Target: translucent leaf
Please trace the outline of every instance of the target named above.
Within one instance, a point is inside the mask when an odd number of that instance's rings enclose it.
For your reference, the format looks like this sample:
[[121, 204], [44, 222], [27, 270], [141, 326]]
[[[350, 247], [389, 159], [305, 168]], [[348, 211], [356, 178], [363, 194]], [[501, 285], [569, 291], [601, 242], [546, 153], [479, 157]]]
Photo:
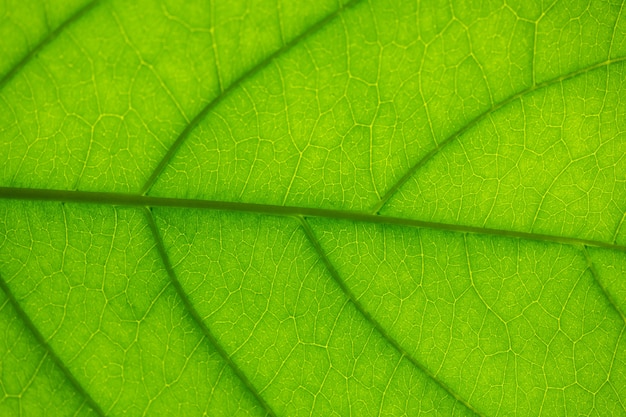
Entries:
[[572, 2], [424, 1], [369, 0], [301, 2], [254, 0], [222, 1], [28, 1], [0, 3], [0, 279], [0, 415], [417, 416], [505, 416], [626, 415], [626, 98], [626, 14], [622, 3], [596, 0]]

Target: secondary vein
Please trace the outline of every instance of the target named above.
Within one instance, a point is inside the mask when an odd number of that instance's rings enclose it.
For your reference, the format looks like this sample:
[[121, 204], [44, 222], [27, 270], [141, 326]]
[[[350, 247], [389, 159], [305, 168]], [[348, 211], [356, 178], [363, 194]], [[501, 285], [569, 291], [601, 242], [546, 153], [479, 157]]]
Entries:
[[426, 367], [405, 350], [364, 307], [359, 300], [344, 282], [336, 269], [328, 257], [307, 221], [304, 217], [299, 217], [302, 228], [309, 241], [326, 267], [333, 280], [340, 288], [359, 312], [375, 329], [383, 338], [388, 343], [403, 357], [407, 358], [407, 360], [458, 402], [477, 416], [482, 416], [479, 412], [453, 389], [440, 379]]
[[49, 33], [32, 49], [12, 68], [7, 73], [0, 81], [0, 90], [2, 90], [20, 71], [29, 62], [46, 46], [54, 40], [68, 27], [85, 15], [97, 5], [100, 3], [100, 0], [93, 0], [78, 10], [54, 30]]
[[364, 0], [352, 0], [350, 1], [305, 30], [297, 36], [243, 74], [206, 105], [186, 126], [173, 143], [140, 190], [140, 194], [144, 195], [148, 192], [162, 172], [200, 121], [204, 119], [206, 115], [220, 103], [234, 90], [244, 82], [252, 77], [266, 67], [277, 58], [290, 50], [304, 39], [314, 34], [324, 27], [344, 11], [357, 5]]
[[626, 326], [626, 316], [610, 293], [605, 287], [602, 282], [599, 278], [599, 275], [595, 267], [592, 259], [588, 251], [586, 246], [583, 245], [582, 248], [583, 253], [588, 264], [588, 268], [596, 284], [600, 289], [606, 299], [611, 306], [621, 318]]
[[82, 396], [89, 407], [98, 415], [103, 417], [106, 415], [99, 405], [76, 378], [50, 345], [23, 309], [8, 285], [4, 278], [0, 274], [0, 288], [6, 295], [11, 305], [19, 317], [38, 343], [42, 346], [45, 351], [50, 358], [77, 392]]
[[172, 266], [153, 216], [150, 210], [145, 207], [145, 212], [148, 225], [153, 235], [157, 250], [163, 263], [164, 267], [177, 294], [183, 303], [186, 310], [205, 337], [230, 368], [269, 416], [276, 417], [276, 415], [272, 409], [245, 374], [232, 359], [202, 319], [184, 290]]
[[562, 75], [532, 86], [517, 93], [504, 100], [497, 103], [471, 120], [427, 153], [419, 160], [397, 181], [390, 188], [376, 204], [372, 207], [371, 212], [375, 214], [379, 212], [386, 204], [399, 190], [406, 182], [414, 176], [416, 172], [437, 155], [446, 147], [472, 128], [490, 115], [505, 107], [516, 100], [534, 92], [586, 73], [618, 63], [626, 61], [626, 56], [613, 59], [611, 59]]

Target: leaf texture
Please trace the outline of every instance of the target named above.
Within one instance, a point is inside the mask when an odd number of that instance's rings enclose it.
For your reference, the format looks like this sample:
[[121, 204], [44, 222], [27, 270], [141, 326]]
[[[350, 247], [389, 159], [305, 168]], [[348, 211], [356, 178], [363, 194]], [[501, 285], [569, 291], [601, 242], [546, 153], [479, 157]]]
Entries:
[[376, 415], [507, 416], [626, 415], [626, 85], [626, 13], [623, 2], [592, 0], [553, 2], [352, 0], [309, 3], [261, 0], [176, 2], [171, 0], [39, 2], [27, 0], [0, 4], [0, 223], [0, 415], [196, 415], [321, 416]]

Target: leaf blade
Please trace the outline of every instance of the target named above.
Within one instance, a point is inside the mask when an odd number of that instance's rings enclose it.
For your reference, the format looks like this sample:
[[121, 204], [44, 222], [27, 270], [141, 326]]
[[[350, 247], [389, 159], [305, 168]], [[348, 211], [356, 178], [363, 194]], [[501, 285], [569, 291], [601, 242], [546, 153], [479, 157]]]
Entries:
[[[622, 286], [624, 198], [623, 115], [624, 6], [618, 2], [446, 4], [379, 0], [309, 5], [260, 1], [201, 4], [146, 0], [136, 4], [108, 1], [58, 31], [0, 91], [0, 160], [5, 162], [0, 182], [0, 270], [16, 303], [57, 355], [61, 364], [107, 414], [458, 415], [625, 414]], [[58, 372], [44, 356], [25, 355], [40, 372], [21, 386], [50, 390], [59, 383]], [[14, 380], [0, 380], [10, 412], [42, 403], [13, 401]], [[6, 349], [0, 358], [1, 365], [17, 363]], [[20, 328], [9, 313], [7, 329]], [[30, 341], [19, 349], [43, 349]], [[66, 412], [88, 410], [75, 403]], [[40, 20], [29, 29], [42, 32]]]

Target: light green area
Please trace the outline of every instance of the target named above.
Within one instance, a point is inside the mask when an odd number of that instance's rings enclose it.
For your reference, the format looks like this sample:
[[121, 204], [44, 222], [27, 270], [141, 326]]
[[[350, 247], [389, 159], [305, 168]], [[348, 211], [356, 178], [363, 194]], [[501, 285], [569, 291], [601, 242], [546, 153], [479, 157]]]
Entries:
[[[408, 2], [378, 1], [359, 4], [287, 53], [225, 100], [198, 126], [156, 185], [154, 193], [160, 195], [240, 200], [258, 202], [365, 209], [375, 203], [414, 162], [465, 123], [494, 104], [531, 84], [531, 75], [522, 70], [531, 64], [532, 26], [501, 5], [492, 5], [484, 19], [458, 20], [448, 3], [418, 5]], [[480, 47], [482, 31], [493, 31], [501, 43], [492, 46], [498, 53]], [[457, 82], [465, 78], [479, 81], [470, 84]]]
[[[620, 400], [616, 389], [626, 384], [624, 364], [615, 364], [613, 356], [625, 323], [594, 280], [581, 250], [560, 245], [435, 231], [316, 220], [312, 223], [324, 249], [341, 276], [364, 306], [407, 351], [486, 415], [570, 415], [572, 406], [582, 415], [610, 415], [606, 405]], [[619, 379], [612, 384], [608, 382], [610, 376]]]
[[[142, 211], [136, 209], [28, 203], [8, 204], [3, 200], [0, 210], [3, 227], [0, 260], [4, 280], [24, 311], [62, 362], [107, 415], [200, 415], [210, 409], [211, 415], [263, 415], [249, 393], [204, 338], [172, 288], [156, 251]], [[49, 384], [54, 384], [59, 375], [40, 375]]]
[[17, 415], [32, 416], [91, 416], [95, 415], [85, 403], [85, 399], [80, 396], [74, 389], [47, 354], [45, 349], [36, 341], [8, 300], [3, 291], [0, 295], [0, 355], [0, 415], [7, 416]]
[[626, 255], [622, 252], [599, 250], [595, 248], [588, 248], [589, 259], [594, 266], [600, 283], [612, 296], [612, 300], [621, 315], [626, 316], [626, 281], [624, 278], [626, 275]]
[[78, 11], [90, 3], [90, 0], [59, 0], [37, 1], [3, 0], [0, 4], [0, 48], [0, 81], [23, 60], [30, 51], [47, 38]]
[[220, 336], [220, 342], [245, 374], [249, 375], [259, 393], [264, 396], [277, 415], [293, 416], [398, 415], [468, 415], [466, 410], [425, 375], [415, 368], [360, 314], [332, 278], [295, 220], [226, 213], [157, 210], [158, 227], [164, 231], [164, 243], [185, 292], [208, 327]]
[[382, 214], [475, 226], [599, 240], [624, 243], [622, 225], [626, 206], [626, 66], [621, 62], [582, 73], [562, 82], [556, 82], [513, 101], [499, 111], [488, 115], [426, 164], [389, 202]]
[[626, 416], [626, 6], [621, 0], [539, 1], [441, 1], [370, 0], [299, 2], [284, 0], [190, 0], [0, 1], [0, 415], [384, 416]]
[[[0, 91], [0, 184], [7, 186], [87, 190], [138, 191], [167, 150], [196, 114], [251, 67], [283, 46], [276, 9], [263, 2], [252, 2], [234, 7], [232, 2], [222, 2], [209, 7], [205, 1], [184, 2], [143, 0], [133, 3], [101, 0], [98, 4], [64, 30]], [[338, 6], [322, 2], [313, 14], [306, 5], [285, 7], [290, 23], [285, 25], [282, 38], [286, 41]], [[14, 27], [10, 36], [22, 35]], [[24, 17], [21, 23], [27, 25], [30, 19]]]

